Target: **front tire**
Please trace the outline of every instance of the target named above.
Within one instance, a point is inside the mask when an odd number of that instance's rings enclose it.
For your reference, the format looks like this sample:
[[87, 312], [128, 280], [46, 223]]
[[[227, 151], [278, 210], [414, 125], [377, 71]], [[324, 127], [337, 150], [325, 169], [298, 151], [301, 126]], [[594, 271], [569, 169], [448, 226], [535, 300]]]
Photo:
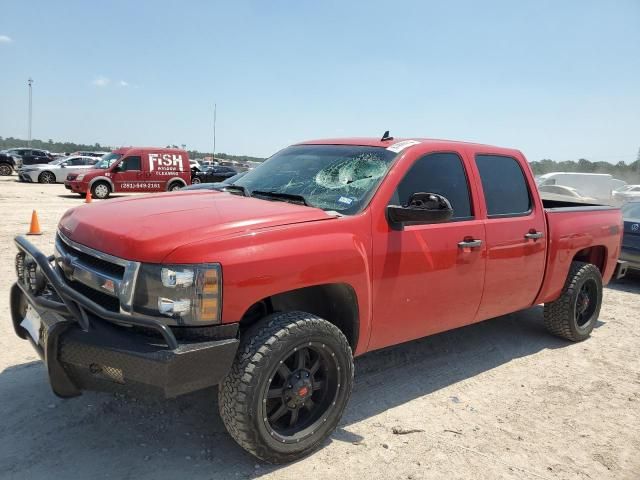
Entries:
[[191, 181], [192, 184], [199, 184], [201, 183], [201, 179], [198, 177], [193, 177]]
[[48, 184], [56, 183], [56, 179], [55, 175], [51, 172], [47, 171], [41, 173], [38, 177], [38, 179], [39, 183]]
[[599, 269], [593, 264], [574, 261], [572, 264], [564, 287], [561, 296], [553, 302], [544, 305], [544, 320], [545, 326], [550, 333], [574, 342], [583, 341], [589, 337], [598, 319], [602, 300], [602, 279]]
[[108, 198], [111, 192], [111, 189], [107, 182], [95, 182], [91, 188], [91, 194], [93, 198], [100, 199], [104, 199]]
[[353, 383], [353, 359], [351, 350], [346, 338], [336, 326], [314, 315], [303, 312], [291, 312], [271, 315], [250, 328], [244, 335], [231, 371], [218, 388], [220, 414], [229, 433], [239, 445], [260, 459], [273, 463], [285, 463], [301, 458], [318, 448], [337, 426], [350, 396]]
[[183, 188], [183, 184], [179, 182], [176, 181], [169, 185], [168, 191], [172, 191], [171, 192], [179, 190]]

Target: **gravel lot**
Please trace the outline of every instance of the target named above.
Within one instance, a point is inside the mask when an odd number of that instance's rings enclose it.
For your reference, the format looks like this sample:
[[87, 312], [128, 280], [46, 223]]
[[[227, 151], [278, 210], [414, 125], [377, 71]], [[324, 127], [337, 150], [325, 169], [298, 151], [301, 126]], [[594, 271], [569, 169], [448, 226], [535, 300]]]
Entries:
[[1, 254], [0, 311], [4, 320], [0, 325], [0, 478], [151, 478], [156, 479], [191, 478], [349, 478], [538, 479], [640, 479], [640, 295], [640, 278], [630, 278], [607, 287], [599, 325], [590, 340], [574, 345], [545, 334], [540, 307], [363, 356], [356, 361], [356, 387], [339, 429], [319, 452], [287, 467], [266, 465], [241, 451], [226, 433], [218, 415], [214, 389], [167, 401], [88, 393], [72, 400], [62, 400], [51, 394], [43, 367], [29, 344], [15, 337], [9, 319], [8, 290], [15, 277], [13, 236], [26, 232], [33, 207], [37, 209], [44, 234], [33, 241], [50, 253], [57, 221], [65, 210], [83, 201], [59, 185], [22, 185], [12, 177], [0, 177], [0, 204], [3, 219], [0, 237], [5, 248]]

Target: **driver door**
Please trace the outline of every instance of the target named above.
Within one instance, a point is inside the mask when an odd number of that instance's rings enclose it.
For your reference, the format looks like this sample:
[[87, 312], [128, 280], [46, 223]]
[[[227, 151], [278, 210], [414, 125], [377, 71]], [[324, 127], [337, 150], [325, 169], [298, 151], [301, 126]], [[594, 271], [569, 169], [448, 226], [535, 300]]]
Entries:
[[112, 173], [112, 179], [113, 180], [117, 192], [137, 192], [146, 191], [144, 178], [141, 169], [141, 156], [128, 156], [121, 160], [119, 164], [114, 169]]
[[479, 307], [483, 291], [486, 259], [485, 230], [483, 220], [477, 220], [462, 155], [445, 152], [427, 154], [417, 159], [399, 183], [389, 204], [407, 205], [412, 194], [423, 192], [440, 194], [449, 200], [454, 211], [451, 220], [441, 223], [423, 224], [392, 228], [386, 218], [374, 220], [373, 257], [373, 314], [374, 318], [369, 348], [376, 349], [414, 339], [467, 324], [472, 323]]

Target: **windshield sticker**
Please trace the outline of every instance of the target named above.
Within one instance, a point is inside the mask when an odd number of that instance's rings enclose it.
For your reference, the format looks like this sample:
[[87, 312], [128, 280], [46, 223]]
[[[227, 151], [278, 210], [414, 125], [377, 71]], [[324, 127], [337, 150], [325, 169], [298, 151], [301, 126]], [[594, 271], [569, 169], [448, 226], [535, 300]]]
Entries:
[[414, 140], [406, 140], [395, 143], [386, 149], [395, 153], [398, 153], [407, 148], [421, 143], [421, 142]]
[[343, 203], [347, 205], [351, 205], [353, 203], [354, 199], [352, 198], [341, 196], [338, 200], [338, 202]]

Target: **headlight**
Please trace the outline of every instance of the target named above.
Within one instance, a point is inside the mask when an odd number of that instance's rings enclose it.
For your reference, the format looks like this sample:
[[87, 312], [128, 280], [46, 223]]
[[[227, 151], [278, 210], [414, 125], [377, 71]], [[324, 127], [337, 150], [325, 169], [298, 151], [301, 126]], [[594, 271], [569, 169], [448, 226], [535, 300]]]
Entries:
[[79, 174], [76, 178], [77, 181], [82, 181], [85, 175], [83, 174]]
[[221, 268], [219, 264], [170, 265], [143, 264], [139, 271], [135, 289], [133, 308], [135, 312], [153, 316], [164, 315], [173, 319], [179, 325], [195, 325], [220, 323], [221, 317]]

